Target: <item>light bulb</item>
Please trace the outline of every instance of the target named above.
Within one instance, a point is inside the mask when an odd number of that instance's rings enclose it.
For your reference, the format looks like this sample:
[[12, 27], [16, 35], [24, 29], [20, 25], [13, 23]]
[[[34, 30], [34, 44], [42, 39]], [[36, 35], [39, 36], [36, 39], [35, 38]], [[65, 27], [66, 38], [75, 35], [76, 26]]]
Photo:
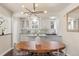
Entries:
[[35, 4], [35, 7], [38, 7], [38, 4]]
[[27, 16], [29, 14], [26, 13], [25, 15]]
[[21, 14], [24, 14], [22, 11]]
[[26, 6], [22, 5], [22, 9], [23, 8]]
[[47, 13], [47, 11], [44, 11], [44, 13]]

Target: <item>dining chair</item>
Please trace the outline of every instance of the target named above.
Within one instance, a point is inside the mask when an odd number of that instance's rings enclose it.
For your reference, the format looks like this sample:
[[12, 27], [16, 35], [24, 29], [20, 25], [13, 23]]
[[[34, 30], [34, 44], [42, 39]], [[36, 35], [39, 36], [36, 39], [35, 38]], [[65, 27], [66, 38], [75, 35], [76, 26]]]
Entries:
[[49, 53], [48, 51], [43, 51], [39, 50], [41, 51], [31, 51], [32, 55], [35, 56], [49, 56], [48, 52]]
[[18, 49], [17, 47], [17, 43], [15, 43], [14, 46], [13, 55], [18, 56], [23, 56], [28, 55], [28, 51], [23, 49]]
[[61, 50], [54, 50], [56, 51], [52, 51], [52, 55], [55, 56], [66, 56], [66, 54]]

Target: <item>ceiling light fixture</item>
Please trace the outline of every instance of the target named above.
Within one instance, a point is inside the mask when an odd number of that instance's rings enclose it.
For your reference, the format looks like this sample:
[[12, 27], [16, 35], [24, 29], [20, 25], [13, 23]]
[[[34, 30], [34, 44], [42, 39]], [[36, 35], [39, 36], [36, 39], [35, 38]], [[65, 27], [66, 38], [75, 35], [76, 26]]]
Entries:
[[33, 10], [31, 10], [27, 8], [23, 5], [21, 6], [26, 10], [25, 13], [36, 14], [34, 15], [42, 13], [47, 13], [47, 11], [42, 11], [36, 10], [36, 7], [38, 7], [38, 4], [33, 3], [32, 7], [33, 5]]
[[37, 14], [45, 13], [46, 15], [47, 11], [46, 10], [42, 11], [38, 10], [36, 10], [36, 7], [38, 7], [38, 4], [33, 3], [32, 7], [33, 5], [33, 10], [31, 10], [27, 8], [23, 5], [22, 4], [22, 8], [25, 10], [22, 12], [21, 13], [23, 14], [34, 15], [39, 18], [40, 18]]

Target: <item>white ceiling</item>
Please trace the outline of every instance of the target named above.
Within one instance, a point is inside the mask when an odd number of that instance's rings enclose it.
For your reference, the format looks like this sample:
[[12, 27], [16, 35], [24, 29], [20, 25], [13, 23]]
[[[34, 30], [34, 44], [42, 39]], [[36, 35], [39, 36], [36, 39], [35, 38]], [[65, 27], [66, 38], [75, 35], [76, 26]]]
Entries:
[[[38, 16], [42, 17], [40, 16], [49, 17], [57, 14], [65, 8], [71, 4], [67, 3], [38, 3], [37, 11], [38, 10], [42, 11], [46, 10], [49, 12], [46, 14], [41, 14]], [[20, 6], [25, 5], [25, 7], [31, 10], [33, 10], [33, 8], [32, 3], [2, 3], [4, 4], [0, 4], [2, 5], [14, 13], [21, 13], [19, 12], [23, 11], [22, 7]]]

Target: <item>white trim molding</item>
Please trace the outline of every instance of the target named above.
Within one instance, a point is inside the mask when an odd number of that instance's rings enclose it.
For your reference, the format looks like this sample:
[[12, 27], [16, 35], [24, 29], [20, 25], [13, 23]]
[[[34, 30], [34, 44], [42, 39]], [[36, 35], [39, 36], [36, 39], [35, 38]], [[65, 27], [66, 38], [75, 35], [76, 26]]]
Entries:
[[1, 56], [3, 56], [11, 50], [14, 48], [11, 48], [5, 51], [5, 52], [0, 55]]

